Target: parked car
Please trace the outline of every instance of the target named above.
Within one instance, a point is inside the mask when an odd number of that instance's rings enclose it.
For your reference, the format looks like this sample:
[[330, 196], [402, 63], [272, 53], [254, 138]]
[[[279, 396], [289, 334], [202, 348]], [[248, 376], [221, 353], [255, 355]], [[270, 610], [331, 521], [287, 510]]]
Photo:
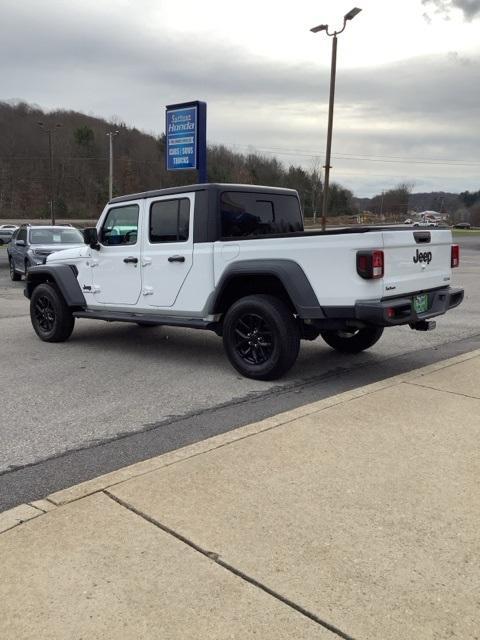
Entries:
[[440, 226], [436, 223], [438, 222], [425, 220], [426, 221], [417, 221], [413, 222], [413, 226], [416, 227], [427, 227], [432, 228]]
[[297, 358], [301, 339], [314, 340], [320, 335], [329, 346], [341, 352], [358, 353], [376, 344], [386, 327], [404, 325], [423, 332], [435, 328], [434, 318], [463, 302], [463, 289], [450, 287], [452, 267], [459, 266], [459, 250], [448, 228], [422, 232], [400, 226], [362, 226], [305, 232], [299, 196], [295, 190], [250, 185], [204, 184], [158, 190], [115, 198], [107, 204], [96, 226], [84, 230], [85, 246], [80, 249], [69, 249], [49, 255], [45, 264], [29, 269], [24, 293], [30, 300], [31, 325], [42, 341], [59, 342], [69, 339], [77, 319], [83, 318], [134, 323], [141, 326], [166, 325], [210, 330], [222, 337], [226, 354], [233, 366], [244, 376], [264, 380], [277, 379], [288, 371]]
[[13, 281], [21, 280], [21, 275], [25, 275], [30, 267], [43, 264], [51, 253], [65, 249], [84, 246], [83, 235], [75, 228], [70, 225], [49, 225], [41, 226], [23, 225], [15, 231], [7, 250], [10, 269], [10, 276]]
[[9, 224], [0, 225], [0, 245], [9, 243], [13, 234], [18, 227], [17, 225]]
[[471, 224], [467, 222], [461, 222], [454, 225], [455, 230], [456, 229], [471, 229]]

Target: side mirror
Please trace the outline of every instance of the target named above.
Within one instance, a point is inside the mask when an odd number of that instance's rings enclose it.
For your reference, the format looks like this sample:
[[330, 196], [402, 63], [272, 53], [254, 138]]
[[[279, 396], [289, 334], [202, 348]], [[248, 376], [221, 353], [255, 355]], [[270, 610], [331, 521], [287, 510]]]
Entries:
[[98, 235], [96, 227], [92, 227], [90, 228], [86, 228], [83, 230], [84, 242], [92, 248], [98, 250], [100, 247], [98, 240]]
[[26, 245], [25, 241], [23, 240], [16, 240], [15, 243], [16, 246], [20, 246], [25, 247]]

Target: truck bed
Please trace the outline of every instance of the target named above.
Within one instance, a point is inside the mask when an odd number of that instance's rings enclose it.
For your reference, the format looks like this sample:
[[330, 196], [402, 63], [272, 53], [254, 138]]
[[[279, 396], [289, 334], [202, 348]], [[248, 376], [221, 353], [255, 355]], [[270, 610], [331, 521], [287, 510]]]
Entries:
[[[423, 291], [449, 285], [451, 278], [451, 231], [447, 228], [418, 229], [407, 226], [359, 226], [334, 229], [309, 231], [262, 236], [227, 239], [215, 244], [215, 283], [219, 280], [224, 270], [231, 262], [231, 256], [235, 255], [234, 260], [267, 260], [290, 259], [298, 263], [303, 270], [315, 293], [321, 306], [352, 306], [359, 300], [370, 300]], [[384, 278], [365, 280], [357, 273], [357, 251], [379, 250], [384, 252]], [[421, 255], [426, 252], [431, 254], [431, 259], [416, 263], [417, 249]]]

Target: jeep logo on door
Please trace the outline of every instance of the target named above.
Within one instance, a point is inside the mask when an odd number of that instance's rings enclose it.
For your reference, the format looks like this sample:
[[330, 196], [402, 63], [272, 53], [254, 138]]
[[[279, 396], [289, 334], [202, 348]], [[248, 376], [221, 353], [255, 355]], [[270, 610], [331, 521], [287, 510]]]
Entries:
[[413, 258], [413, 262], [416, 264], [420, 262], [421, 263], [423, 262], [428, 264], [431, 262], [432, 258], [432, 252], [428, 251], [429, 252], [420, 252], [417, 248], [416, 254]]

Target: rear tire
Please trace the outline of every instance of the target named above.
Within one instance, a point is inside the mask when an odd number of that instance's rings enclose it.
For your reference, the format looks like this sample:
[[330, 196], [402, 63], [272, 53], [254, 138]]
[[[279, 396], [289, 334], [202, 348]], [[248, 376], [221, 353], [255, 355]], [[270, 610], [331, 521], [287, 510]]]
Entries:
[[246, 377], [261, 380], [273, 380], [281, 377], [293, 366], [298, 355], [300, 342], [299, 330], [293, 314], [281, 300], [272, 296], [264, 295], [251, 295], [236, 301], [227, 312], [223, 325], [223, 342], [226, 354], [234, 368]]
[[21, 275], [16, 272], [13, 260], [14, 259], [10, 258], [9, 263], [10, 277], [12, 281], [20, 281], [21, 279]]
[[383, 327], [368, 327], [355, 330], [351, 332], [344, 330], [324, 330], [319, 333], [328, 345], [339, 352], [355, 354], [365, 350], [374, 345], [382, 336], [384, 329]]
[[31, 320], [34, 330], [42, 341], [51, 342], [63, 342], [69, 338], [74, 328], [75, 320], [63, 297], [53, 285], [46, 283], [42, 283], [35, 288], [32, 294], [30, 304], [30, 312]]

